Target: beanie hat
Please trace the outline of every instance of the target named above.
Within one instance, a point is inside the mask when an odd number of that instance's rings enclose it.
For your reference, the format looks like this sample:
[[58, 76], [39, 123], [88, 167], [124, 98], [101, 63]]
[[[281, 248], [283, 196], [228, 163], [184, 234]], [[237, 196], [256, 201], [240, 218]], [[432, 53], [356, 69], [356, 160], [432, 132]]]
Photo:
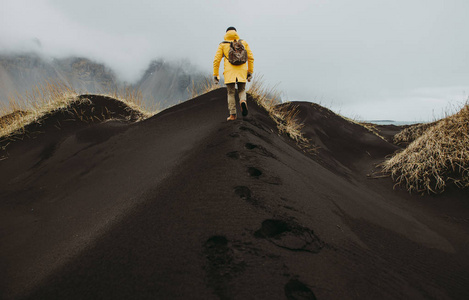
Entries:
[[236, 28], [234, 27], [228, 27], [226, 31], [227, 32], [231, 30], [237, 31], [236, 30]]

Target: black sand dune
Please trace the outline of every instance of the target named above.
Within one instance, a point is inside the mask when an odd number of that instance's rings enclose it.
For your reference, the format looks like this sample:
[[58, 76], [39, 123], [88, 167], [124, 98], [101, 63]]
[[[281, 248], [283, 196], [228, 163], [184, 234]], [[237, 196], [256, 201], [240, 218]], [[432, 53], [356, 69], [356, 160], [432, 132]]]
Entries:
[[[360, 125], [353, 123], [339, 116], [328, 109], [316, 104], [308, 102], [294, 102], [299, 111], [298, 118], [300, 122], [305, 124], [303, 130], [304, 136], [318, 146], [317, 152], [319, 161], [333, 172], [351, 175], [351, 170], [358, 172], [366, 171], [370, 165], [370, 161], [381, 162], [385, 156], [391, 154], [400, 148], [387, 141], [385, 137], [381, 138], [364, 127]], [[381, 129], [387, 132], [393, 130], [399, 129], [394, 126], [389, 126]]]
[[307, 135], [324, 148], [316, 157], [303, 154], [288, 138], [278, 135], [274, 124], [264, 112], [251, 101], [249, 117], [226, 123], [226, 89], [220, 89], [176, 106], [142, 122], [107, 121], [70, 126], [67, 130], [49, 129], [33, 138], [14, 142], [7, 146], [8, 157], [0, 163], [0, 298], [5, 299], [426, 299], [467, 299], [469, 295], [469, 229], [467, 192], [456, 192], [441, 196], [413, 196], [401, 191], [393, 191], [391, 179], [368, 179], [365, 175], [375, 162], [394, 151], [396, 147], [350, 123], [344, 123], [332, 115], [326, 119], [319, 110], [300, 102]]

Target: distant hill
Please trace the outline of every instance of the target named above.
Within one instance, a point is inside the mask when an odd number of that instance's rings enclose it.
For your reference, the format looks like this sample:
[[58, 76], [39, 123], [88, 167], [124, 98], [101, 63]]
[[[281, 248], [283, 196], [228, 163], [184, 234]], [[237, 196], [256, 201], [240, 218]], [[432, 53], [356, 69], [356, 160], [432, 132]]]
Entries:
[[199, 87], [204, 83], [207, 78], [205, 74], [192, 65], [188, 61], [172, 62], [167, 62], [162, 59], [152, 61], [138, 82], [133, 86], [140, 90], [146, 99], [151, 99], [159, 103], [161, 103], [162, 107], [168, 107], [188, 99], [190, 98], [189, 91], [192, 87], [192, 85]]
[[[21, 94], [31, 90], [34, 86], [43, 84], [46, 80], [66, 82], [75, 89], [83, 93], [101, 93], [128, 85], [118, 79], [114, 71], [106, 65], [83, 57], [53, 58], [46, 58], [34, 53], [21, 54], [0, 55], [0, 102], [7, 103], [9, 97], [17, 92]], [[156, 103], [160, 103], [159, 108], [165, 108], [189, 99], [189, 90], [193, 84], [197, 87], [206, 80], [206, 75], [186, 61], [170, 62], [160, 59], [151, 62], [146, 70], [138, 81], [130, 86], [141, 91], [145, 99], [150, 106]]]
[[48, 59], [33, 53], [28, 54], [12, 55], [4, 55], [0, 56], [0, 100], [5, 102], [10, 94], [16, 92], [23, 93], [38, 85], [43, 84], [46, 80], [53, 81], [62, 81], [67, 83], [72, 86], [77, 90], [96, 93], [112, 87], [119, 83], [113, 71], [104, 65], [85, 58], [74, 57], [62, 59]]

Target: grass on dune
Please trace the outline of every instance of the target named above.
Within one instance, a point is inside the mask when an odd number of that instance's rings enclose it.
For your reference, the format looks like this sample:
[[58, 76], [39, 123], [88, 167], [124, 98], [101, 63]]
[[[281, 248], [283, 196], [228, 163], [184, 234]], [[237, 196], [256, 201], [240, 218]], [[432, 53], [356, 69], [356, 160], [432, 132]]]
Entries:
[[[313, 149], [309, 140], [303, 136], [302, 131], [303, 125], [297, 120], [298, 108], [288, 103], [282, 103], [280, 99], [280, 92], [277, 91], [275, 87], [269, 88], [264, 84], [262, 76], [256, 76], [253, 80], [251, 85], [247, 93], [250, 94], [255, 101], [268, 112], [269, 116], [275, 121], [279, 132], [287, 135], [295, 141], [300, 147], [309, 151]], [[198, 85], [193, 82], [188, 91], [193, 99], [201, 94], [204, 94], [216, 89], [220, 88], [220, 84], [215, 84], [213, 79], [211, 76], [207, 76], [205, 80], [200, 84]]]
[[4, 138], [17, 133], [24, 133], [26, 125], [36, 122], [49, 113], [56, 110], [64, 109], [73, 101], [77, 99], [78, 94], [71, 88], [63, 82], [46, 82], [45, 84], [35, 87], [31, 90], [21, 95], [19, 94], [13, 97], [10, 97], [8, 105], [1, 104], [0, 109], [0, 138]]
[[197, 82], [197, 83], [193, 80], [191, 85], [187, 88], [188, 93], [191, 99], [195, 98], [200, 95], [205, 94], [213, 90], [220, 88], [220, 84], [215, 84], [215, 83], [212, 77], [208, 75], [204, 77], [204, 78], [201, 82]]
[[[0, 138], [4, 139], [17, 134], [25, 134], [26, 126], [35, 122], [39, 122], [48, 115], [56, 111], [62, 111], [69, 112], [72, 117], [86, 122], [89, 116], [81, 115], [79, 111], [71, 108], [73, 104], [91, 104], [90, 100], [86, 98], [87, 94], [83, 94], [78, 92], [65, 83], [61, 82], [47, 82], [34, 88], [30, 92], [10, 98], [9, 105], [0, 106]], [[257, 103], [266, 110], [277, 125], [279, 132], [287, 135], [291, 138], [303, 149], [309, 151], [314, 150], [311, 143], [301, 132], [303, 125], [297, 120], [298, 109], [294, 105], [280, 102], [280, 93], [273, 88], [266, 88], [261, 78], [255, 78], [248, 92]], [[130, 88], [117, 88], [99, 95], [107, 96], [122, 102], [130, 109], [139, 112], [142, 120], [154, 115], [156, 110], [145, 109], [142, 94], [137, 90]], [[208, 78], [202, 86], [193, 87], [191, 92], [192, 96], [196, 96], [196, 90], [205, 93], [220, 87], [213, 83], [212, 79]]]
[[349, 122], [353, 124], [358, 125], [364, 128], [370, 132], [371, 133], [383, 140], [386, 141], [386, 139], [382, 136], [377, 128], [377, 125], [372, 123], [361, 121], [356, 120], [340, 115], [339, 116], [343, 118]]
[[161, 103], [156, 103], [151, 107], [147, 107], [146, 103], [140, 90], [130, 87], [126, 86], [121, 88], [115, 88], [111, 90], [105, 91], [100, 95], [104, 96], [108, 96], [122, 102], [130, 108], [138, 112], [142, 115], [142, 119], [148, 118], [154, 115], [160, 111], [159, 107]]
[[[407, 148], [383, 163], [383, 171], [390, 173], [396, 184], [405, 188], [410, 192], [442, 193], [449, 185], [454, 185], [460, 188], [465, 188], [469, 187], [469, 104], [467, 104], [457, 113], [447, 117], [439, 121], [423, 126], [417, 127], [405, 134], [409, 140], [416, 137]], [[404, 140], [404, 137], [400, 137], [399, 140]]]
[[[47, 81], [43, 84], [37, 86], [28, 92], [10, 97], [8, 105], [0, 104], [0, 138], [4, 139], [14, 135], [27, 133], [25, 127], [30, 124], [40, 121], [48, 115], [56, 111], [68, 111], [74, 118], [82, 120], [88, 116], [80, 116], [80, 112], [71, 108], [72, 104], [91, 104], [91, 101], [85, 97], [80, 97], [79, 93], [64, 82], [52, 81]], [[129, 109], [137, 111], [143, 120], [155, 114], [144, 108], [141, 93], [130, 88], [124, 88], [122, 89], [116, 89], [107, 93], [106, 95], [124, 103]]]
[[437, 124], [439, 122], [437, 121], [429, 123], [423, 123], [412, 125], [406, 128], [394, 136], [393, 141], [394, 143], [398, 145], [403, 144], [407, 144], [412, 142], [418, 138], [429, 128]]
[[307, 150], [309, 152], [314, 152], [314, 148], [311, 141], [304, 136], [302, 132], [304, 125], [298, 120], [297, 116], [299, 112], [298, 107], [293, 105], [290, 103], [282, 103], [280, 99], [280, 92], [277, 91], [275, 87], [266, 87], [261, 76], [254, 78], [248, 92], [257, 103], [267, 111], [269, 115], [275, 122], [280, 133], [284, 133], [294, 140], [303, 150]]

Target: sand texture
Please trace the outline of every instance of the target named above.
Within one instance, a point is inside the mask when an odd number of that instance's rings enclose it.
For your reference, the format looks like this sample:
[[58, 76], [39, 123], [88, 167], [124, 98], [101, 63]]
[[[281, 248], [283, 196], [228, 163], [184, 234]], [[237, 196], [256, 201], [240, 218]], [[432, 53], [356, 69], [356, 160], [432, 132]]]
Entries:
[[31, 128], [28, 136], [10, 143], [2, 141], [4, 159], [0, 163], [0, 299], [469, 299], [469, 192], [448, 190], [444, 195], [411, 195], [404, 191], [394, 190], [391, 178], [373, 178], [375, 165], [399, 148], [388, 141], [400, 128], [381, 126], [385, 140], [359, 125], [346, 121], [326, 109], [303, 102], [297, 102], [305, 135], [320, 147], [315, 156], [300, 150], [288, 137], [278, 134], [275, 124], [264, 111], [249, 99], [249, 116], [227, 123], [226, 89], [219, 89], [175, 106], [141, 122], [134, 122], [121, 110], [112, 121], [68, 124], [61, 115], [52, 116], [42, 125]]

